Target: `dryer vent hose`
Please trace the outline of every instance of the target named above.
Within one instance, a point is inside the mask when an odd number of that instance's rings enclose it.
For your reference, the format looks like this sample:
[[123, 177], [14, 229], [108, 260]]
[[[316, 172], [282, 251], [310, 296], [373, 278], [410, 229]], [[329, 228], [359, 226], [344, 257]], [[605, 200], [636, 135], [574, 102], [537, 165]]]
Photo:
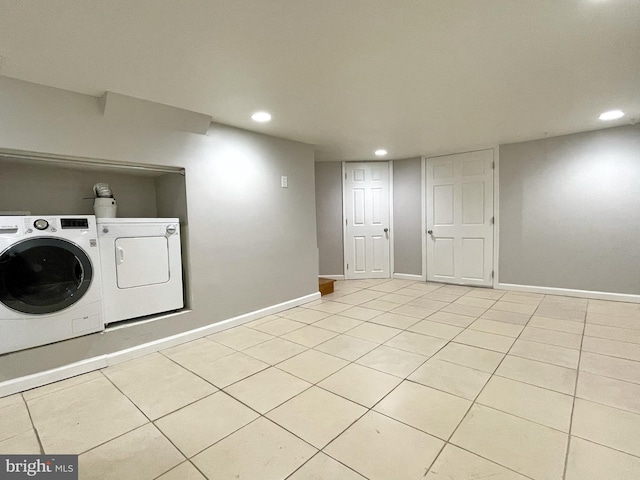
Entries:
[[94, 190], [95, 197], [106, 198], [113, 198], [113, 195], [110, 187], [109, 184], [105, 183], [96, 183], [93, 187], [93, 192]]

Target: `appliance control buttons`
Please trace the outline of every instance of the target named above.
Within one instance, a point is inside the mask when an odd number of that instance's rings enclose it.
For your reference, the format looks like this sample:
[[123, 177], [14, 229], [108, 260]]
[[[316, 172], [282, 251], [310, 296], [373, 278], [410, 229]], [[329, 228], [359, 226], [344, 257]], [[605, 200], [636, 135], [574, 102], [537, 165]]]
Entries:
[[44, 230], [48, 228], [49, 224], [49, 223], [47, 220], [43, 219], [39, 219], [34, 222], [34, 227], [39, 230]]
[[168, 225], [166, 228], [166, 232], [171, 235], [176, 233], [177, 229], [178, 228], [174, 225]]
[[26, 231], [26, 233], [31, 233], [34, 231], [30, 228], [29, 227]]
[[106, 234], [107, 233], [109, 232], [109, 228], [105, 226], [104, 228], [103, 226], [102, 232]]
[[51, 232], [55, 232], [58, 230], [54, 227], [51, 227]]

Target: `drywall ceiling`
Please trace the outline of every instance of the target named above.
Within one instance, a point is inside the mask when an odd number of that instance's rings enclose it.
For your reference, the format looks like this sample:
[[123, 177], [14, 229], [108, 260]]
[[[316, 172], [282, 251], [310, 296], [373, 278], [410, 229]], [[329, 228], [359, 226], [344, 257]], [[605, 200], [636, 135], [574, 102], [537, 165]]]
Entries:
[[[214, 121], [313, 144], [320, 160], [372, 159], [374, 148], [385, 147], [392, 158], [450, 152], [629, 123], [640, 116], [640, 0], [119, 0], [0, 0], [0, 75], [96, 96], [110, 91], [211, 115]], [[625, 118], [605, 125], [597, 119], [598, 113], [615, 107], [628, 112]], [[257, 124], [249, 118], [255, 110], [268, 110], [274, 116], [270, 124]]]

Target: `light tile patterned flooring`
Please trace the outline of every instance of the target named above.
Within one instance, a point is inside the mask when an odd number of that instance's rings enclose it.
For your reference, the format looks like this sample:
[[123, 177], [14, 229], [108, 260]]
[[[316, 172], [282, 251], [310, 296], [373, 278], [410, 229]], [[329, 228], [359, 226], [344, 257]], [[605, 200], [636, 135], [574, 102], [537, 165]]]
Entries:
[[184, 480], [208, 479], [295, 480], [327, 479], [354, 480], [470, 479], [623, 480], [640, 478], [640, 305], [395, 280], [337, 281], [336, 292], [318, 301], [135, 360], [19, 394], [0, 399], [0, 453], [80, 453], [81, 479]]

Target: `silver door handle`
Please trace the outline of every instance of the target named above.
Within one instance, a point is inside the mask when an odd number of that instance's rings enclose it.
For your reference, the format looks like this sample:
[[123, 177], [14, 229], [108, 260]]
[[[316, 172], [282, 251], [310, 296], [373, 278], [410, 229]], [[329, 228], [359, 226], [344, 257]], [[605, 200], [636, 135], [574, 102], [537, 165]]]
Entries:
[[431, 235], [433, 234], [433, 230], [428, 230], [427, 233]]
[[387, 233], [388, 233], [388, 228], [384, 228], [384, 232]]

